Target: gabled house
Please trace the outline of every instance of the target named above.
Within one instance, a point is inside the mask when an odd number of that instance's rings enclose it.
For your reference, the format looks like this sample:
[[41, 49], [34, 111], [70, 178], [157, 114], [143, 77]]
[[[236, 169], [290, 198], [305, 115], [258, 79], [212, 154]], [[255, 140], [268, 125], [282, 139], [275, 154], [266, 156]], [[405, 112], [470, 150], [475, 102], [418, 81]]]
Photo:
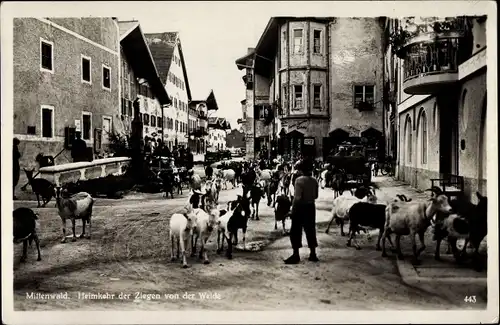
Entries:
[[189, 133], [189, 147], [192, 152], [205, 153], [208, 146], [209, 138], [209, 129], [208, 116], [219, 110], [218, 107], [213, 90], [212, 89], [205, 100], [192, 100], [190, 103], [190, 117], [194, 122], [194, 117], [196, 117], [196, 121], [190, 126]]
[[[138, 21], [119, 21], [120, 35], [121, 71], [121, 120], [125, 131], [130, 134], [131, 128], [131, 123], [136, 113], [138, 114], [143, 123], [143, 137], [158, 140], [164, 140], [163, 128], [166, 120], [165, 111], [165, 107], [172, 103], [165, 88], [162, 83], [144, 35]], [[133, 108], [133, 103], [136, 99], [139, 103], [139, 112], [135, 112]]]
[[164, 32], [162, 33], [149, 33], [145, 35], [148, 45], [157, 68], [161, 80], [170, 97], [172, 103], [165, 111], [165, 115], [166, 119], [164, 135], [166, 144], [171, 148], [178, 145], [187, 147], [190, 121], [189, 116], [189, 103], [192, 99], [187, 72], [186, 65], [178, 32]]
[[[81, 132], [82, 138], [87, 144], [88, 154], [96, 157], [106, 150], [108, 134], [118, 127], [120, 116], [119, 112], [120, 97], [119, 64], [120, 60], [119, 35], [118, 27], [115, 18], [14, 18], [13, 23], [13, 108], [13, 136], [20, 140], [19, 148], [22, 154], [20, 161], [21, 168], [36, 167], [35, 157], [41, 153], [55, 157], [55, 164], [73, 162], [69, 153], [57, 155], [65, 149], [69, 150], [68, 141], [76, 131]], [[22, 177], [20, 184], [24, 181]]]

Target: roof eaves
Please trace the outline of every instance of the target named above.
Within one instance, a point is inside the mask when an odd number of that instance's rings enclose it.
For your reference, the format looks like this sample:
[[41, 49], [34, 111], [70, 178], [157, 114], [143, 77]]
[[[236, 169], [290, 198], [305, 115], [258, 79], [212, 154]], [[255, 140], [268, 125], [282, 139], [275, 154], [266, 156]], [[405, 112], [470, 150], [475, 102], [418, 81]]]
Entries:
[[181, 60], [183, 71], [184, 80], [185, 80], [186, 89], [188, 97], [188, 101], [192, 101], [192, 97], [189, 83], [185, 61], [181, 44], [179, 37], [178, 38], [178, 49]]
[[134, 30], [139, 27], [140, 29], [139, 22], [136, 22], [135, 25], [134, 25], [127, 31], [122, 35], [120, 37], [120, 41], [124, 39]]

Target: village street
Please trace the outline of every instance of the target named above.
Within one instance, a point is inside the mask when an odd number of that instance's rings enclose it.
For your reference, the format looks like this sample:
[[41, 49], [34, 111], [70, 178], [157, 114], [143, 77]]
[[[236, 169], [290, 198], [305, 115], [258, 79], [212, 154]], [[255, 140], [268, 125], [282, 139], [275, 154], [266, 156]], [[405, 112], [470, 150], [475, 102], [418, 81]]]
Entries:
[[[79, 239], [75, 242], [60, 243], [61, 235], [60, 219], [52, 201], [47, 208], [35, 209], [39, 214], [42, 261], [36, 262], [36, 248], [30, 248], [27, 263], [19, 264], [22, 244], [15, 247], [14, 264], [14, 304], [16, 310], [176, 310], [189, 308], [217, 310], [348, 310], [462, 309], [486, 307], [486, 272], [480, 273], [453, 264], [449, 255], [444, 255], [446, 243], [442, 245], [444, 262], [435, 262], [433, 258], [434, 244], [428, 229], [427, 247], [421, 267], [415, 269], [405, 261], [397, 261], [392, 251], [386, 259], [375, 248], [377, 231], [372, 231], [372, 239], [368, 240], [365, 235], [358, 236], [362, 250], [346, 247], [346, 237], [340, 236], [339, 229], [334, 223], [329, 234], [325, 234], [332, 204], [332, 193], [330, 189], [321, 190], [317, 206], [317, 223], [319, 264], [307, 261], [307, 246], [301, 250], [303, 261], [298, 265], [284, 265], [283, 261], [291, 252], [289, 238], [282, 235], [281, 223], [275, 231], [273, 210], [261, 201], [259, 221], [249, 220], [246, 245], [258, 244], [261, 248], [257, 251], [235, 250], [232, 261], [215, 253], [217, 236], [213, 233], [208, 246], [210, 264], [204, 265], [195, 257], [187, 258], [191, 268], [182, 269], [179, 261], [171, 262], [168, 235], [168, 223], [171, 214], [182, 207], [187, 199], [187, 191], [181, 196], [167, 200], [160, 194], [130, 194], [119, 200], [98, 199], [94, 210], [92, 239]], [[376, 177], [375, 182], [381, 188], [377, 192], [378, 200], [388, 200], [400, 193], [417, 200], [427, 196], [386, 177]], [[67, 299], [27, 299], [31, 293], [67, 293]], [[241, 187], [221, 192], [221, 205], [234, 198], [242, 191]], [[82, 300], [83, 294], [115, 294], [114, 299]], [[36, 208], [36, 202], [14, 201], [15, 207], [22, 206]], [[406, 256], [412, 251], [408, 239], [403, 237], [402, 246]], [[476, 296], [476, 303], [463, 301], [466, 296]], [[212, 293], [212, 299], [200, 297], [200, 293]], [[77, 234], [81, 233], [81, 224], [77, 222]]]

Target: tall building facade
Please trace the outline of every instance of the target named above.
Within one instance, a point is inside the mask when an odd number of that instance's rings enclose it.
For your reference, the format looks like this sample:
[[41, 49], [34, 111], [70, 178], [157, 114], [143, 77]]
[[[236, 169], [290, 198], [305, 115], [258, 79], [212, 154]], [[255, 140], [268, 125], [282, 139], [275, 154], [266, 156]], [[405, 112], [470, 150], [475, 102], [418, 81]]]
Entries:
[[487, 173], [486, 166], [487, 156], [486, 145], [487, 137], [486, 122], [487, 118], [486, 85], [486, 16], [479, 17], [452, 17], [446, 18], [426, 17], [422, 19], [410, 18], [388, 21], [387, 26], [390, 41], [386, 59], [392, 71], [390, 83], [394, 83], [396, 92], [394, 100], [397, 110], [393, 115], [396, 120], [395, 127], [397, 131], [390, 134], [397, 145], [397, 176], [417, 188], [429, 188], [432, 178], [447, 178], [454, 175], [463, 178], [465, 194], [475, 201], [475, 190], [486, 196]]
[[[13, 44], [14, 66], [14, 136], [21, 140], [20, 149], [22, 156], [20, 162], [21, 166], [36, 165], [35, 158], [39, 153], [55, 156], [64, 149], [65, 137], [68, 127], [80, 131], [88, 146], [97, 154], [106, 149], [107, 133], [120, 123], [120, 52], [119, 31], [117, 23], [113, 18], [15, 18]], [[56, 164], [71, 162], [70, 154], [62, 154], [55, 159]]]
[[268, 148], [277, 147], [279, 153], [292, 156], [301, 155], [324, 157], [330, 154], [335, 145], [343, 141], [360, 142], [364, 139], [382, 140], [384, 132], [382, 96], [383, 92], [384, 26], [385, 18], [356, 18], [272, 17], [255, 48], [235, 62], [240, 70], [245, 69], [247, 119], [245, 123], [247, 146], [247, 156], [254, 157], [264, 145]]
[[177, 32], [165, 32], [163, 33], [145, 34], [149, 47], [157, 68], [161, 80], [170, 97], [172, 104], [164, 110], [164, 116], [166, 117], [164, 135], [165, 143], [171, 148], [178, 145], [188, 147], [189, 129], [189, 103], [192, 99], [187, 74], [186, 65], [179, 36]]
[[133, 102], [137, 100], [139, 104], [139, 116], [143, 124], [143, 137], [158, 140], [164, 140], [163, 129], [165, 117], [164, 112], [165, 107], [171, 103], [166, 90], [163, 85], [150, 52], [145, 38], [138, 21], [119, 21], [120, 35], [121, 71], [121, 123], [126, 134], [131, 134], [131, 123], [135, 116]]

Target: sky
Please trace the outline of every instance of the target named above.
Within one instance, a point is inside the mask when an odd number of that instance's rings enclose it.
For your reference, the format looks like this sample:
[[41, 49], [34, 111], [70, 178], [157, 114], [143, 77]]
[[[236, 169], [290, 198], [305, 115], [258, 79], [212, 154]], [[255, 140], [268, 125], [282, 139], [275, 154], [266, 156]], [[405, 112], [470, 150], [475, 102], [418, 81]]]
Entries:
[[[207, 97], [212, 88], [220, 109], [213, 115], [228, 118], [232, 128], [238, 128], [237, 119], [242, 117], [241, 100], [245, 99], [245, 86], [242, 78], [245, 70], [238, 70], [235, 60], [245, 55], [248, 47], [255, 47], [271, 16], [264, 9], [257, 15], [245, 15], [245, 2], [238, 5], [233, 5], [231, 14], [223, 3], [212, 3], [206, 11], [203, 4], [191, 5], [172, 3], [165, 3], [164, 10], [144, 13], [139, 12], [132, 15], [118, 18], [122, 20], [138, 20], [144, 33], [166, 32], [178, 31], [181, 42], [192, 96], [194, 100], [203, 99]], [[218, 6], [220, 10], [216, 10]]]
[[242, 79], [244, 72], [237, 69], [235, 60], [247, 54], [247, 48], [256, 46], [270, 18], [274, 16], [320, 16], [324, 17], [381, 16], [418, 16], [419, 12], [431, 16], [442, 16], [444, 12], [448, 15], [471, 13], [476, 11], [483, 12], [482, 5], [489, 2], [479, 1], [434, 1], [414, 2], [409, 6], [407, 1], [384, 2], [378, 1], [359, 2], [355, 1], [194, 1], [168, 1], [84, 2], [80, 1], [44, 3], [43, 2], [22, 2], [2, 3], [2, 17], [8, 7], [12, 15], [26, 17], [32, 16], [49, 17], [68, 17], [89, 16], [116, 17], [122, 20], [138, 20], [144, 33], [167, 32], [179, 31], [191, 90], [193, 99], [205, 99], [212, 88], [219, 107], [218, 116], [227, 118], [233, 128], [237, 128], [237, 119], [241, 117], [241, 102], [245, 97], [245, 86]]

